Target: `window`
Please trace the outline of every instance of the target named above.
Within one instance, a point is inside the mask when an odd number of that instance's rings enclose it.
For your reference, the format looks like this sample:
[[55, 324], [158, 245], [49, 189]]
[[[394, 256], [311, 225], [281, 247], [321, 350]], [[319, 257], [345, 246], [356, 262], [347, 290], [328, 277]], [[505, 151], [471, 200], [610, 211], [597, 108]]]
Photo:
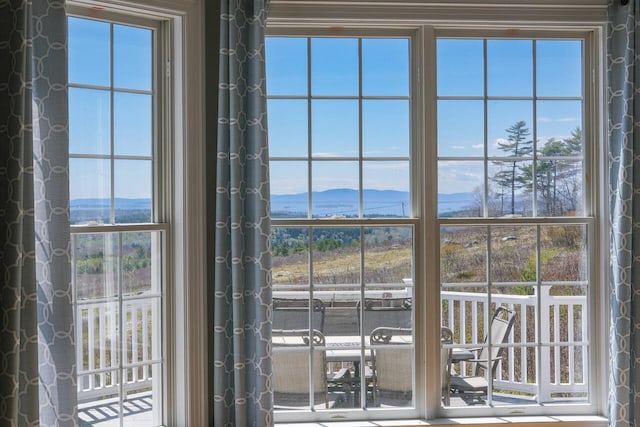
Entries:
[[[593, 104], [597, 90], [588, 81], [598, 61], [596, 31], [572, 30], [558, 32], [548, 26], [520, 31], [465, 29], [425, 26], [396, 29], [302, 29], [277, 19], [266, 42], [271, 188], [274, 313], [274, 378], [276, 421], [530, 414], [593, 414], [598, 412], [600, 393], [596, 386], [596, 299], [603, 285], [597, 246], [600, 236], [597, 147], [598, 117]], [[298, 363], [305, 373], [321, 372], [297, 389], [279, 388]], [[291, 300], [298, 300], [306, 314], [294, 320]], [[306, 357], [293, 359], [301, 347]], [[315, 328], [320, 338], [310, 340]], [[477, 363], [482, 356], [492, 363]]]
[[72, 234], [72, 269], [77, 347], [79, 420], [87, 424], [132, 425], [159, 425], [163, 423], [163, 405], [166, 385], [165, 326], [167, 239], [169, 224], [163, 221], [164, 183], [156, 177], [162, 176], [160, 133], [158, 109], [160, 93], [157, 80], [158, 24], [137, 19], [134, 24], [69, 16], [69, 46], [70, 191]]
[[[413, 385], [413, 301], [412, 270], [416, 220], [412, 218], [411, 191], [411, 148], [410, 41], [408, 37], [270, 37], [266, 43], [271, 174], [274, 322], [274, 385], [276, 412], [285, 419], [306, 408], [323, 412], [361, 408], [375, 410], [374, 401], [387, 391], [397, 401], [395, 411], [410, 412], [414, 406]], [[313, 300], [307, 306], [321, 312], [322, 319], [312, 325], [322, 337], [317, 347], [327, 350], [320, 353], [307, 350], [308, 358], [300, 361], [302, 371], [313, 371], [321, 363], [320, 372], [328, 372], [328, 378], [316, 378], [321, 385], [308, 384], [321, 393], [310, 393], [308, 386], [295, 391], [288, 388], [295, 352], [287, 343], [287, 336], [310, 327], [305, 315], [294, 321], [289, 305]], [[386, 343], [383, 347], [403, 353], [405, 362], [396, 372], [401, 388], [386, 390], [380, 376], [374, 374], [375, 364], [368, 343], [373, 330], [382, 326], [394, 327], [403, 341]]]
[[[575, 405], [592, 401], [589, 389], [589, 330], [592, 326], [589, 305], [593, 260], [594, 225], [588, 181], [590, 152], [583, 131], [588, 120], [585, 116], [585, 38], [456, 38], [444, 36], [437, 38], [438, 186], [439, 201], [441, 306], [442, 324], [452, 329], [457, 347], [481, 347], [496, 360], [477, 372], [478, 362], [460, 362], [453, 376], [448, 406], [530, 406], [549, 404]], [[510, 330], [497, 329], [492, 318], [502, 308], [509, 310]], [[469, 385], [482, 382], [484, 391]]]

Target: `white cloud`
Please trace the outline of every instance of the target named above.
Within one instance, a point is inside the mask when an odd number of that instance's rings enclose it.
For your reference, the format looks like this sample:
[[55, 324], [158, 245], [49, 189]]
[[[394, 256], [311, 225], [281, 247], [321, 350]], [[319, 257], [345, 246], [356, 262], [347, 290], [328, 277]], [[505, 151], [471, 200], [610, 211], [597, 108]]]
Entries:
[[579, 121], [579, 117], [566, 117], [554, 118], [538, 116], [537, 121], [540, 123], [560, 123], [575, 122]]
[[494, 143], [494, 147], [496, 147], [496, 148], [503, 144], [507, 144], [509, 143], [508, 139], [504, 138], [497, 138]]

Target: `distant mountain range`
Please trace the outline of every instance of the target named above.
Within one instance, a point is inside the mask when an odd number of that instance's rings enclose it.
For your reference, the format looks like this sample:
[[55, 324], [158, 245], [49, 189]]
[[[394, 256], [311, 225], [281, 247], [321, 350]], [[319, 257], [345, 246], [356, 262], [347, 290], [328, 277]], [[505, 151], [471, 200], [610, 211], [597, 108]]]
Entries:
[[[337, 216], [358, 216], [359, 195], [357, 190], [347, 189], [333, 189], [324, 191], [312, 193], [312, 208], [314, 216], [326, 217]], [[389, 190], [363, 190], [363, 207], [365, 216], [408, 216], [410, 203], [408, 192]], [[90, 198], [92, 199], [75, 199], [71, 201], [72, 223], [89, 220], [107, 220], [110, 208], [109, 199]], [[271, 195], [271, 210], [274, 217], [283, 217], [302, 214], [306, 215], [308, 204], [307, 192], [298, 194], [276, 195]], [[455, 212], [473, 206], [475, 198], [473, 193], [438, 194], [439, 213]], [[115, 203], [116, 215], [126, 215], [134, 212], [138, 215], [148, 213], [150, 216], [151, 204], [150, 199], [138, 199], [116, 198]]]
[[[82, 210], [89, 209], [93, 210], [100, 209], [110, 209], [110, 199], [90, 198], [85, 199], [77, 199], [71, 200], [70, 205], [72, 210]], [[115, 206], [116, 210], [121, 209], [126, 210], [151, 209], [151, 200], [147, 198], [143, 199], [117, 198], [115, 200]]]
[[[333, 189], [320, 192], [313, 192], [311, 196], [313, 216], [358, 216], [358, 190], [346, 189]], [[363, 212], [365, 216], [408, 216], [410, 203], [408, 192], [389, 190], [363, 190]], [[271, 195], [271, 210], [274, 217], [291, 215], [293, 213], [307, 212], [308, 206], [308, 200], [307, 193], [283, 195]], [[454, 194], [438, 194], [439, 213], [453, 212], [473, 206], [475, 200], [474, 193], [456, 193]]]

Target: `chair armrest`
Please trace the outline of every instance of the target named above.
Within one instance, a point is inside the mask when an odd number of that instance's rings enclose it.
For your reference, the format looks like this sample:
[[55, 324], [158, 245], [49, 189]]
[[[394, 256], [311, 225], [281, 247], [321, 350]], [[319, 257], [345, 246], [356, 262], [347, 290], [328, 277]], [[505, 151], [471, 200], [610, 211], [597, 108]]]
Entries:
[[329, 374], [328, 378], [327, 378], [329, 382], [350, 382], [351, 380], [351, 373], [349, 369], [347, 368], [341, 368], [340, 370], [334, 373]]

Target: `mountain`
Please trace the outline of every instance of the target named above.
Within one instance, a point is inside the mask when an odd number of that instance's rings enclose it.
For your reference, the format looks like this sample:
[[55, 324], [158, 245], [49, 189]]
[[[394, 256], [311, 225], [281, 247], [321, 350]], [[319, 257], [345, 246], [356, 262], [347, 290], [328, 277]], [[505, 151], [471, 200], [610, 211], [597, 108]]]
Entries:
[[[83, 199], [75, 199], [70, 201], [71, 224], [102, 223], [109, 223], [111, 218], [110, 205], [110, 199], [89, 198]], [[116, 222], [121, 223], [132, 223], [149, 222], [151, 219], [151, 199], [139, 199], [115, 198], [115, 210]]]
[[[351, 189], [332, 189], [324, 191], [312, 193], [312, 209], [314, 216], [358, 216], [358, 191]], [[363, 190], [363, 203], [364, 215], [387, 216], [408, 216], [410, 203], [408, 192], [389, 190]], [[308, 205], [307, 193], [297, 193], [299, 194], [271, 195], [271, 210], [274, 217], [279, 217], [306, 214]], [[442, 194], [438, 195], [439, 205], [439, 213], [452, 212], [466, 208], [474, 203], [474, 193], [456, 193], [454, 194]]]
[[[356, 217], [359, 213], [358, 209], [359, 201], [358, 191], [351, 189], [333, 189], [324, 191], [312, 193], [312, 209], [315, 217]], [[389, 190], [363, 190], [363, 202], [364, 216], [403, 217], [409, 216], [410, 201], [408, 192]], [[110, 199], [89, 198], [71, 200], [71, 222], [75, 224], [86, 222], [108, 222], [110, 217]], [[297, 193], [299, 194], [271, 195], [271, 211], [274, 217], [306, 216], [308, 205], [307, 193]], [[118, 222], [145, 222], [150, 220], [151, 204], [150, 199], [137, 199], [115, 198], [115, 209]], [[438, 194], [439, 213], [444, 214], [455, 212], [475, 205], [474, 193]]]
[[[93, 210], [100, 209], [110, 209], [110, 199], [106, 198], [102, 199], [98, 198], [86, 198], [84, 199], [75, 199], [70, 201], [71, 210], [78, 210], [89, 209]], [[140, 198], [136, 199], [120, 198], [115, 198], [115, 205], [116, 209], [130, 210], [139, 209], [151, 209], [151, 200], [147, 198], [144, 199]]]

